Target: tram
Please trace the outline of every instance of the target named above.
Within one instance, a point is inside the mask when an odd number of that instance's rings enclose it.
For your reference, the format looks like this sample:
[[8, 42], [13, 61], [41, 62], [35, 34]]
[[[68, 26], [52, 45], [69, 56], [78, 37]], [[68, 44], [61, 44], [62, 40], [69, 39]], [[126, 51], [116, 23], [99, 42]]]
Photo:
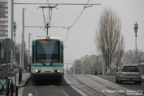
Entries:
[[63, 41], [56, 39], [52, 39], [49, 38], [45, 39], [40, 39], [32, 41], [32, 50], [31, 67], [31, 71], [32, 81], [35, 82], [48, 82], [50, 80], [54, 80], [61, 83], [63, 82], [64, 74], [64, 49], [63, 45], [64, 47]]

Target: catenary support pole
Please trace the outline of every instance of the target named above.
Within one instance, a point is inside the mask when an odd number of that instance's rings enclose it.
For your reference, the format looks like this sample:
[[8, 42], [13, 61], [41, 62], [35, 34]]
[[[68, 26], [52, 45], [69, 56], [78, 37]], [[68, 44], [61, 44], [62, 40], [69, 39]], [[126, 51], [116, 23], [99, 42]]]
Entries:
[[[13, 30], [14, 32], [13, 28], [14, 30], [13, 26], [14, 16], [14, 0], [11, 0], [11, 39], [13, 42]], [[13, 52], [13, 47], [11, 50], [11, 57], [10, 62], [11, 62], [10, 66], [10, 70], [13, 70], [13, 57], [14, 59], [13, 55], [14, 57]]]
[[24, 21], [25, 17], [24, 19], [25, 11], [25, 9], [23, 7], [22, 14], [22, 48], [21, 52], [22, 50], [21, 55], [21, 67], [23, 71], [24, 67], [24, 44], [25, 46], [24, 41], [24, 30], [25, 32], [24, 28], [24, 25], [25, 21], [24, 23], [25, 19]]

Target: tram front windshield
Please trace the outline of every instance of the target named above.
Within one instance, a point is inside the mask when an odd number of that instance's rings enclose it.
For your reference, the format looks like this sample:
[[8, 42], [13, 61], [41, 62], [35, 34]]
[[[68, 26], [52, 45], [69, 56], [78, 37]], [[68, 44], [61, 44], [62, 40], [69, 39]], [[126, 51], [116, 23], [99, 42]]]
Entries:
[[36, 50], [37, 48], [36, 53], [36, 62], [39, 63], [58, 63], [60, 59], [60, 57], [59, 52], [60, 54], [59, 49], [59, 42], [53, 41], [44, 41], [46, 42], [41, 42], [37, 43], [37, 47]]

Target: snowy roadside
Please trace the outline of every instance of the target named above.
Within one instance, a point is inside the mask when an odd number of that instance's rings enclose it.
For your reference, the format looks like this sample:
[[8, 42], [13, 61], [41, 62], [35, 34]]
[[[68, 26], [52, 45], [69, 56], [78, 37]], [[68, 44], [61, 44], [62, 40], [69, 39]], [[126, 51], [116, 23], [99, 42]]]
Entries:
[[103, 96], [143, 96], [144, 94], [141, 92], [136, 92], [132, 90], [130, 90], [119, 85], [111, 82], [107, 80], [101, 78], [94, 75], [65, 75], [65, 79], [70, 86], [71, 86], [83, 96], [99, 96], [100, 93]]

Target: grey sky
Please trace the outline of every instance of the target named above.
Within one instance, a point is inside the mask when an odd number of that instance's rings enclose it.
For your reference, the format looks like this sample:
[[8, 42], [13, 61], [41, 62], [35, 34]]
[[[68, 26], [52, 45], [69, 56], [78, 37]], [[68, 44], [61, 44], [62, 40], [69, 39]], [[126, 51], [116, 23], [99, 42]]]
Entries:
[[[124, 36], [125, 44], [125, 50], [134, 49], [135, 49], [135, 44], [134, 31], [133, 27], [136, 22], [139, 24], [138, 37], [138, 49], [140, 49], [144, 51], [144, 43], [143, 45], [144, 37], [144, 11], [143, 13], [144, 5], [144, 0], [90, 0], [90, 3], [99, 3], [103, 4], [99, 6], [95, 6], [87, 8], [85, 10], [81, 17], [73, 27], [70, 31], [66, 30], [62, 28], [51, 28], [50, 31], [50, 36], [55, 37], [59, 37], [64, 41], [65, 45], [65, 54], [66, 62], [70, 62], [75, 59], [88, 54], [89, 55], [98, 55], [100, 52], [97, 51], [95, 43], [95, 37], [96, 31], [98, 28], [98, 24], [101, 13], [104, 9], [105, 8], [110, 8], [117, 13], [121, 20], [122, 24], [122, 29], [121, 31]], [[16, 42], [21, 43], [21, 39], [22, 25], [21, 26], [22, 18], [22, 10], [23, 6], [26, 10], [25, 13], [26, 25], [34, 25], [38, 26], [39, 25], [43, 26], [43, 23], [42, 10], [37, 8], [39, 7], [37, 6], [31, 6], [15, 5], [15, 20], [17, 24], [17, 35]], [[57, 6], [57, 7], [58, 8], [53, 10], [52, 24], [50, 25], [63, 26], [71, 26], [71, 25], [81, 11], [83, 7], [84, 6]], [[32, 39], [33, 39], [37, 36], [45, 36], [46, 32], [42, 29], [37, 28], [35, 29], [30, 29], [26, 28], [25, 31], [25, 38], [26, 44], [28, 41], [28, 33], [31, 32], [32, 34]], [[61, 2], [72, 3], [70, 2], [77, 3], [85, 3], [89, 0], [49, 0], [51, 2]], [[47, 0], [15, 0], [15, 2], [46, 2]], [[67, 37], [67, 31], [68, 33], [68, 40]]]

